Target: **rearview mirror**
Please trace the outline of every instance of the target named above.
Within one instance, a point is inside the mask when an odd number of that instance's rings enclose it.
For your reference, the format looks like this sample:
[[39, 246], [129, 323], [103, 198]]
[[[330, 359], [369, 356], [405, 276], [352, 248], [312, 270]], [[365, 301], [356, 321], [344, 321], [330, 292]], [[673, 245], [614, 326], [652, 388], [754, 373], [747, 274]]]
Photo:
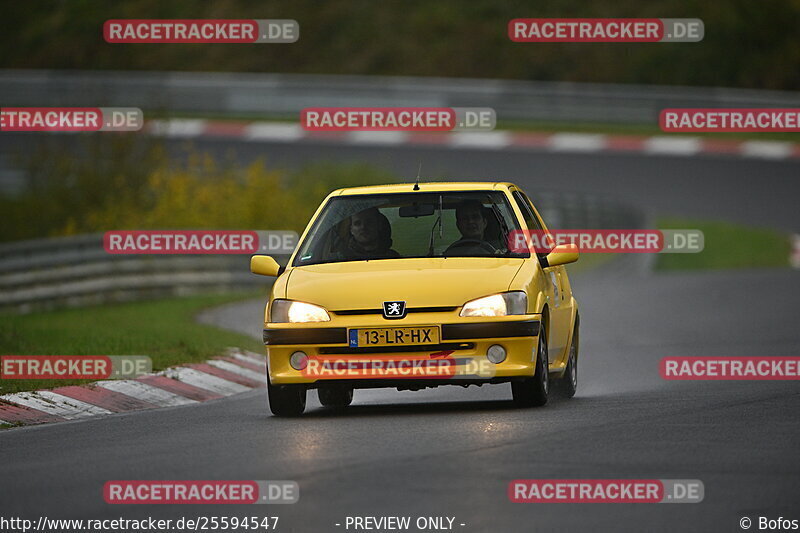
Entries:
[[279, 276], [285, 269], [276, 262], [271, 256], [263, 255], [255, 255], [251, 257], [250, 266], [251, 273], [267, 276]]
[[555, 247], [546, 257], [547, 265], [551, 267], [572, 263], [577, 261], [579, 257], [579, 250], [577, 245], [573, 244], [565, 244]]
[[434, 214], [435, 208], [433, 204], [427, 203], [420, 204], [414, 203], [415, 204], [403, 206], [399, 208], [399, 217], [410, 217], [429, 216]]

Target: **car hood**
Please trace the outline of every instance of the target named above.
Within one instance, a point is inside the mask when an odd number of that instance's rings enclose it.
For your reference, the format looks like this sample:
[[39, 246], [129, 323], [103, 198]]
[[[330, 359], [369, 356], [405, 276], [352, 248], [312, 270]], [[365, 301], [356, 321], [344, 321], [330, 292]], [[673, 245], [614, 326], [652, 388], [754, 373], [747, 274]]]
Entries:
[[512, 280], [523, 264], [523, 260], [515, 258], [425, 258], [421, 259], [393, 259], [321, 264], [294, 268], [290, 271], [286, 293], [286, 298], [318, 304], [332, 311], [354, 309], [380, 309], [384, 301], [403, 300], [408, 308], [419, 307], [460, 306], [471, 299], [507, 290]]

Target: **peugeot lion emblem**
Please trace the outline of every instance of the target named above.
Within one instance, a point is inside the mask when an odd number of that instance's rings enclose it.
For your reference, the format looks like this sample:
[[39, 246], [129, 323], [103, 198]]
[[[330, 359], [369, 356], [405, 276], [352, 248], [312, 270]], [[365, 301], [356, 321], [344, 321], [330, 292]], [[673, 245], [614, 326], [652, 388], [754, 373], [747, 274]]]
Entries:
[[383, 303], [383, 314], [384, 318], [389, 319], [400, 319], [406, 317], [406, 312], [405, 301], [388, 301]]

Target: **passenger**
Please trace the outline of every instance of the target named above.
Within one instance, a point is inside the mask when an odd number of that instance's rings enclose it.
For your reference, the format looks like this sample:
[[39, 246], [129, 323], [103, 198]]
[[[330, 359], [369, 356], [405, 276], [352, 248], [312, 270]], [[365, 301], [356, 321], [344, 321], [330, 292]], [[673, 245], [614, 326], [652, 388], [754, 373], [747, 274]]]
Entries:
[[391, 226], [388, 220], [378, 209], [373, 207], [359, 212], [350, 217], [350, 227], [348, 241], [342, 255], [345, 260], [384, 259], [400, 257], [399, 253], [392, 249]]

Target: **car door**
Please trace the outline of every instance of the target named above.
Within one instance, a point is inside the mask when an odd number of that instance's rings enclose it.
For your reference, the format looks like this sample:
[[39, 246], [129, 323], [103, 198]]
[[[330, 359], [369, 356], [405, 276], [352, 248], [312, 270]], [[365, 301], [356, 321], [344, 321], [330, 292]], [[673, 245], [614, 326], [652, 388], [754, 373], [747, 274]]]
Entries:
[[[566, 265], [561, 265], [554, 268], [557, 273], [558, 284], [560, 296], [560, 301], [559, 308], [565, 312], [566, 318], [565, 327], [567, 327], [566, 337], [568, 338], [571, 332], [570, 329], [572, 322], [572, 318], [574, 315], [574, 306], [571, 289], [571, 285], [568, 277]], [[534, 217], [542, 228], [547, 229], [547, 227], [533, 204], [524, 192], [519, 191], [526, 204], [530, 209]]]
[[[566, 356], [566, 347], [569, 337], [572, 312], [572, 300], [564, 266], [542, 268], [548, 285], [547, 299], [549, 304], [550, 320], [548, 344], [548, 350], [551, 363], [564, 364]], [[546, 227], [526, 195], [521, 190], [514, 190], [512, 193], [522, 214], [526, 224], [530, 230], [545, 230]], [[542, 253], [537, 255], [541, 261], [546, 254]]]

